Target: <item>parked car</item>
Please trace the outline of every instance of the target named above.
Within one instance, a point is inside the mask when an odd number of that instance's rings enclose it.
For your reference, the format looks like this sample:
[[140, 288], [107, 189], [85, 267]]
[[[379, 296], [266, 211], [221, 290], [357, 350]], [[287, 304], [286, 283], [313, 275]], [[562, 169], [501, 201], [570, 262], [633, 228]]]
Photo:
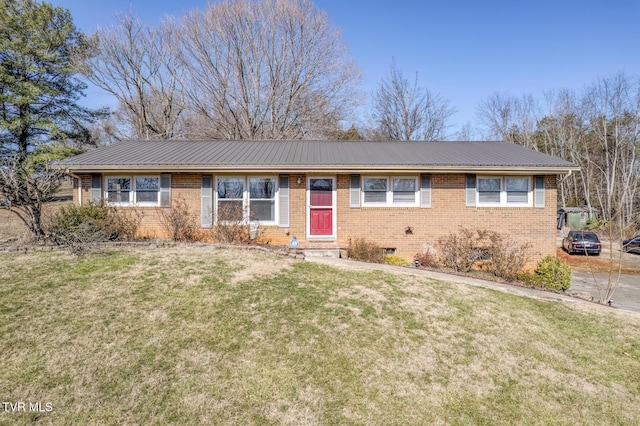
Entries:
[[623, 240], [622, 245], [624, 253], [625, 252], [630, 252], [639, 253], [640, 255], [640, 235], [636, 235], [636, 236], [629, 239], [627, 239]]
[[594, 232], [586, 231], [570, 231], [567, 236], [562, 240], [562, 247], [570, 254], [581, 253], [585, 254], [598, 255], [601, 253], [602, 247], [601, 243], [598, 237]]

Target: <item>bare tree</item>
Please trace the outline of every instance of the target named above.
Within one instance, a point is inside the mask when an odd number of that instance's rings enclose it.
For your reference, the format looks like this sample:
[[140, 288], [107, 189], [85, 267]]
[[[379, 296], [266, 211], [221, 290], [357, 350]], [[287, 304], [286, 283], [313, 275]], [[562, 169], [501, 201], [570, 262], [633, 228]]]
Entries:
[[562, 205], [584, 205], [597, 208], [606, 225], [598, 230], [608, 241], [611, 255], [608, 279], [603, 284], [594, 277], [602, 302], [608, 302], [619, 286], [620, 256], [614, 263], [614, 247], [624, 234], [633, 232], [640, 225], [637, 214], [640, 204], [640, 161], [638, 157], [640, 140], [640, 81], [623, 74], [619, 74], [611, 77], [600, 78], [579, 92], [566, 90], [545, 94], [547, 111], [542, 115], [537, 102], [530, 96], [517, 97], [495, 94], [485, 100], [479, 108], [479, 117], [490, 134], [512, 142], [538, 149], [549, 154], [560, 156], [580, 166], [581, 171], [559, 180], [559, 197]]
[[345, 118], [358, 99], [354, 88], [360, 80], [360, 71], [348, 54], [346, 45], [340, 39], [340, 31], [331, 25], [326, 13], [314, 7], [310, 0], [235, 0], [210, 4], [204, 12], [193, 11], [183, 19], [180, 49], [187, 76], [185, 95], [195, 116], [191, 122], [207, 124], [196, 128], [197, 136], [230, 139], [283, 139], [322, 138], [328, 130], [334, 130], [338, 121]]
[[482, 101], [478, 109], [478, 116], [479, 120], [484, 126], [488, 138], [504, 140], [519, 144], [534, 149], [538, 148], [533, 137], [536, 128], [537, 118], [539, 114], [539, 109], [535, 98], [531, 95], [524, 95], [518, 98], [507, 94], [495, 93]]
[[185, 77], [177, 59], [177, 27], [171, 19], [164, 20], [158, 28], [153, 28], [144, 24], [130, 12], [119, 16], [117, 24], [105, 29], [99, 29], [92, 37], [93, 48], [90, 54], [82, 58], [84, 72], [91, 82], [102, 89], [114, 95], [120, 104], [120, 119], [129, 131], [128, 137], [143, 139], [169, 139], [181, 136], [181, 116], [185, 109], [181, 83]]
[[418, 85], [418, 77], [417, 72], [413, 82], [409, 82], [393, 61], [389, 71], [385, 78], [380, 81], [377, 91], [373, 94], [372, 116], [375, 126], [375, 138], [380, 138], [392, 140], [443, 140], [447, 138], [446, 131], [449, 119], [455, 112], [447, 100]]
[[599, 179], [594, 188], [598, 202], [606, 219], [610, 220], [619, 215], [621, 226], [626, 227], [637, 221], [638, 199], [640, 192], [640, 175], [638, 171], [638, 160], [640, 137], [640, 87], [637, 79], [633, 79], [623, 74], [619, 74], [613, 77], [600, 79], [586, 89], [583, 104], [592, 131], [594, 155], [589, 160], [598, 171]]
[[54, 194], [61, 184], [61, 178], [66, 175], [62, 170], [50, 168], [47, 163], [35, 165], [30, 161], [21, 161], [5, 158], [0, 163], [0, 208], [5, 208], [17, 215], [30, 231], [35, 238], [40, 239], [45, 236], [41, 221], [44, 204], [53, 199]]

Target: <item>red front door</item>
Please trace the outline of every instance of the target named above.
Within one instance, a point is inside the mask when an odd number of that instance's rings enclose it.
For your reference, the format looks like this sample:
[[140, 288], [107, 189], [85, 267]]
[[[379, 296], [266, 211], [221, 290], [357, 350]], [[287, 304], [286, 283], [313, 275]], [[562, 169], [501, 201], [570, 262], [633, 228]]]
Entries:
[[333, 187], [334, 181], [330, 178], [311, 178], [309, 181], [310, 202], [309, 215], [310, 236], [333, 236]]

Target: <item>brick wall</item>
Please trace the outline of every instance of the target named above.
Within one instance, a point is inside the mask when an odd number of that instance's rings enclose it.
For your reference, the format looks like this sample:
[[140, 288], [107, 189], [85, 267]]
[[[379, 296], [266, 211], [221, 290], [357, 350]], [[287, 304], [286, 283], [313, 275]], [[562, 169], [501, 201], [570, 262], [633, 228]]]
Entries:
[[[428, 244], [435, 245], [440, 238], [463, 227], [474, 229], [489, 229], [516, 236], [518, 242], [531, 242], [533, 260], [545, 255], [555, 253], [557, 196], [555, 176], [545, 177], [545, 208], [524, 207], [520, 208], [480, 207], [465, 207], [465, 174], [443, 174], [432, 176], [432, 208], [406, 207], [371, 207], [349, 208], [349, 175], [337, 175], [337, 244], [347, 246], [349, 238], [361, 237], [375, 242], [383, 247], [396, 249], [398, 255], [410, 259]], [[306, 175], [294, 174], [290, 176], [290, 227], [260, 226], [262, 238], [273, 244], [288, 244], [293, 234], [303, 243], [306, 238]], [[173, 173], [172, 178], [172, 203], [184, 199], [196, 221], [200, 224], [201, 196], [201, 173]], [[162, 208], [146, 207], [135, 207], [144, 214], [140, 232], [143, 236], [166, 237], [167, 233], [162, 224], [161, 215]], [[89, 201], [91, 179], [90, 175], [82, 175], [81, 179], [83, 203]], [[412, 233], [404, 232], [408, 226], [412, 228]], [[73, 198], [77, 203], [77, 190]]]
[[[349, 208], [349, 175], [339, 175], [338, 180], [338, 234], [340, 242], [345, 244], [349, 238], [360, 237], [373, 241], [384, 247], [397, 249], [397, 254], [409, 259], [422, 250], [426, 244], [435, 245], [441, 237], [457, 231], [461, 227], [473, 229], [487, 229], [517, 236], [519, 242], [528, 242], [532, 244], [531, 255], [536, 258], [549, 254], [555, 253], [556, 237], [556, 190], [555, 177], [549, 175], [545, 180], [545, 208], [524, 207], [520, 208], [480, 207], [465, 207], [465, 175], [432, 175], [432, 208], [407, 207], [371, 207]], [[412, 227], [412, 233], [405, 232], [407, 227]]]

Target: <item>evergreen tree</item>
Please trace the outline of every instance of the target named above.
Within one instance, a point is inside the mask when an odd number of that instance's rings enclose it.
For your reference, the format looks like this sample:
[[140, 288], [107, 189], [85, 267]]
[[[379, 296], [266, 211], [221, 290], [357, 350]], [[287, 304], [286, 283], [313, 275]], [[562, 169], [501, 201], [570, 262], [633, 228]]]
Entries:
[[24, 162], [27, 156], [38, 144], [56, 141], [74, 141], [77, 145], [91, 142], [90, 134], [86, 127], [100, 112], [90, 110], [77, 104], [86, 86], [78, 77], [74, 59], [76, 54], [86, 48], [85, 37], [75, 26], [68, 10], [33, 0], [0, 0], [0, 153], [14, 158], [20, 163]]
[[79, 106], [78, 102], [86, 86], [78, 77], [75, 56], [86, 49], [85, 37], [76, 28], [68, 11], [58, 7], [32, 0], [0, 0], [0, 207], [5, 207], [18, 215], [36, 238], [45, 236], [40, 224], [43, 204], [52, 198], [64, 172], [50, 168], [49, 161], [42, 161], [44, 151], [37, 147], [58, 142], [72, 142], [78, 146], [92, 141], [86, 125], [104, 113]]

